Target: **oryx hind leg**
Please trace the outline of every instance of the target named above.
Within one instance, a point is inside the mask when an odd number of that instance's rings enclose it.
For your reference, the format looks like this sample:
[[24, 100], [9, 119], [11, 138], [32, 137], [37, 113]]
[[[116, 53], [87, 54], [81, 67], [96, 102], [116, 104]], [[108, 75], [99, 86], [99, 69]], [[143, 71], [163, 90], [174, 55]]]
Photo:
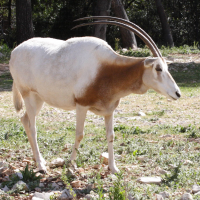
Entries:
[[34, 158], [38, 167], [40, 171], [46, 172], [46, 168], [45, 165], [46, 163], [41, 154], [39, 150], [39, 148], [37, 142], [36, 122], [36, 117], [40, 110], [41, 110], [43, 103], [43, 102], [39, 96], [35, 93], [34, 92], [30, 92], [23, 97], [25, 103], [26, 111], [22, 118], [21, 116], [21, 121], [24, 127], [30, 143], [32, 150]]

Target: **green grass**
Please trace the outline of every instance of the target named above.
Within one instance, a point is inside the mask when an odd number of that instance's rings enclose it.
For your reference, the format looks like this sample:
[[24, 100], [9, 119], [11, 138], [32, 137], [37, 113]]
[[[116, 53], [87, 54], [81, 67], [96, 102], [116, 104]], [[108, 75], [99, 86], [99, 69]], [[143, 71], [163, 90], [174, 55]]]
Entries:
[[[171, 195], [170, 199], [180, 199], [181, 194], [187, 190], [192, 188], [193, 184], [200, 184], [200, 144], [198, 140], [200, 137], [200, 122], [199, 113], [200, 103], [199, 99], [200, 95], [200, 65], [193, 63], [172, 63], [168, 68], [181, 89], [182, 97], [180, 100], [173, 102], [168, 102], [165, 98], [151, 90], [146, 95], [131, 95], [123, 99], [116, 111], [115, 116], [116, 122], [114, 126], [115, 136], [114, 148], [116, 157], [116, 163], [122, 173], [116, 177], [107, 173], [106, 165], [99, 170], [93, 169], [96, 164], [100, 164], [100, 154], [108, 150], [103, 119], [99, 117], [89, 114], [85, 124], [85, 136], [78, 150], [77, 161], [77, 166], [85, 169], [85, 175], [88, 185], [94, 185], [94, 188], [89, 189], [85, 186], [79, 193], [87, 194], [92, 192], [98, 196], [98, 199], [124, 199], [130, 194], [140, 200], [155, 199], [155, 195], [166, 190]], [[73, 112], [63, 111], [45, 105], [37, 119], [38, 144], [44, 158], [49, 162], [59, 156], [69, 162], [71, 151], [70, 147], [63, 151], [65, 144], [73, 145], [75, 138], [75, 115]], [[26, 134], [18, 116], [16, 115], [13, 107], [10, 89], [11, 89], [12, 81], [10, 74], [4, 74], [0, 79], [0, 94], [1, 102], [0, 109], [1, 113], [0, 118], [0, 158], [10, 163], [16, 164], [21, 163], [23, 159], [27, 157], [31, 158], [32, 154]], [[163, 181], [160, 185], [150, 184], [145, 185], [137, 182], [137, 179], [143, 176], [161, 176]], [[58, 170], [62, 172], [61, 178], [65, 184], [67, 188], [71, 189], [70, 182], [76, 180], [77, 176], [71, 177], [67, 174], [68, 166], [61, 169], [51, 169], [51, 175]], [[138, 118], [137, 113], [141, 110], [146, 113], [146, 116]], [[159, 168], [167, 171], [168, 173], [164, 175], [158, 173]], [[193, 195], [193, 199], [198, 199], [198, 197]], [[31, 167], [35, 168], [34, 161]], [[187, 160], [192, 161], [187, 164]], [[50, 186], [45, 189], [49, 190]]]
[[[164, 57], [168, 56], [172, 54], [181, 54], [185, 55], [192, 54], [198, 54], [200, 53], [200, 49], [198, 48], [196, 44], [192, 45], [194, 46], [183, 45], [185, 46], [175, 47], [170, 48], [168, 47], [162, 46], [160, 49], [161, 52]], [[124, 51], [120, 49], [118, 50], [120, 54], [128, 56], [141, 57], [147, 57], [152, 55], [150, 50], [145, 45], [145, 48], [140, 48], [136, 50], [129, 49], [129, 50], [124, 52]]]
[[3, 91], [10, 91], [12, 86], [13, 81], [10, 73], [7, 72], [7, 73], [2, 74], [0, 77], [0, 92]]
[[0, 57], [0, 63], [7, 63], [8, 64], [10, 57], [10, 56], [12, 49], [10, 49], [7, 45], [2, 43], [2, 45], [0, 42], [0, 53], [1, 53], [4, 55]]

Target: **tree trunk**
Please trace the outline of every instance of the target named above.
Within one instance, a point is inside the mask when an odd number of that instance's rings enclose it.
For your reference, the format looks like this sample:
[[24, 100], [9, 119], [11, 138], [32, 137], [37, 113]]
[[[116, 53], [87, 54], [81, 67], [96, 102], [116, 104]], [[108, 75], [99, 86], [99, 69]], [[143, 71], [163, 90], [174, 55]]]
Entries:
[[[111, 0], [95, 0], [94, 7], [94, 15], [97, 16], [109, 16], [110, 14]], [[94, 36], [100, 38], [104, 40], [106, 40], [106, 35], [107, 25], [101, 24], [97, 25], [95, 25], [94, 28]]]
[[17, 44], [19, 44], [33, 37], [34, 35], [32, 19], [31, 8], [31, 0], [16, 0], [16, 17], [17, 35]]
[[[122, 40], [122, 47], [126, 48], [130, 48], [137, 49], [137, 44], [135, 36], [136, 35], [132, 32], [120, 27], [120, 31]], [[112, 8], [114, 13], [116, 17], [122, 18], [128, 20], [129, 20], [123, 5], [121, 1], [122, 0], [112, 0]]]
[[172, 36], [170, 27], [168, 23], [167, 18], [165, 14], [164, 8], [162, 4], [161, 0], [155, 0], [158, 13], [158, 14], [160, 18], [161, 23], [164, 36], [164, 40], [166, 45], [172, 47], [174, 46], [173, 38]]
[[8, 20], [9, 28], [11, 28], [11, 10], [12, 12], [11, 7], [12, 0], [9, 0], [8, 5]]

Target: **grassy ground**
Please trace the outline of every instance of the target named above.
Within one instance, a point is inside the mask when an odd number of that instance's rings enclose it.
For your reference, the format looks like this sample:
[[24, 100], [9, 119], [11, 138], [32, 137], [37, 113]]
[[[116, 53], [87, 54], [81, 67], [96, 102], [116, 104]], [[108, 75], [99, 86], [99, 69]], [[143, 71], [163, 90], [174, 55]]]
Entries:
[[[199, 58], [200, 54], [188, 55], [177, 54], [172, 56], [174, 58], [173, 63], [169, 65], [169, 70], [180, 87], [182, 94], [182, 98], [177, 101], [170, 101], [151, 90], [146, 94], [142, 95], [131, 95], [121, 100], [119, 107], [115, 110], [115, 141], [114, 146], [117, 164], [123, 174], [114, 177], [108, 171], [106, 165], [101, 165], [99, 157], [102, 152], [107, 152], [107, 145], [103, 118], [92, 114], [88, 113], [85, 125], [85, 136], [81, 144], [78, 154], [77, 163], [78, 167], [84, 168], [85, 178], [82, 179], [83, 185], [78, 193], [87, 194], [92, 190], [99, 195], [99, 199], [124, 199], [130, 194], [141, 199], [155, 199], [155, 194], [165, 191], [169, 192], [171, 199], [179, 199], [182, 194], [186, 191], [190, 191], [193, 184], [200, 184], [200, 113], [200, 64], [191, 61]], [[35, 168], [32, 158], [32, 154], [28, 140], [18, 116], [13, 108], [11, 88], [12, 80], [9, 73], [4, 73], [0, 78], [0, 148], [0, 160], [5, 160], [12, 165], [20, 169], [24, 169], [23, 159], [31, 158], [31, 166]], [[74, 142], [75, 122], [75, 111], [65, 111], [45, 105], [41, 111], [37, 120], [38, 142], [41, 151], [45, 159], [49, 162], [58, 157], [64, 158], [67, 162], [71, 153], [71, 146]], [[66, 185], [76, 179], [81, 180], [78, 177], [71, 179], [64, 173], [66, 169], [60, 168], [49, 169], [48, 174], [44, 176], [46, 178], [50, 176], [57, 176], [63, 174], [60, 178]], [[160, 185], [151, 184], [142, 184], [135, 181], [142, 176], [161, 176], [163, 180]], [[162, 169], [167, 171], [168, 175], [161, 175], [158, 171]], [[139, 111], [145, 112], [146, 116], [138, 116]], [[100, 169], [94, 169], [97, 164], [101, 166]], [[48, 186], [45, 190], [52, 190]], [[94, 185], [89, 190], [89, 185]], [[199, 197], [192, 196], [197, 200]]]

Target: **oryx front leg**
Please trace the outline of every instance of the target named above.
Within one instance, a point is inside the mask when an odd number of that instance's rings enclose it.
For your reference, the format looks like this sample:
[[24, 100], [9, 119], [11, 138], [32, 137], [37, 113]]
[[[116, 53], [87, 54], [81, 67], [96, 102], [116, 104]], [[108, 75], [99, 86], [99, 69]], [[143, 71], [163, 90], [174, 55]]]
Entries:
[[112, 173], [115, 173], [119, 172], [119, 169], [116, 167], [114, 157], [114, 153], [113, 146], [114, 138], [113, 121], [113, 112], [112, 115], [106, 116], [105, 117], [106, 134], [107, 139], [108, 143], [108, 152], [109, 156], [108, 161], [108, 165]]
[[71, 158], [70, 160], [72, 161], [76, 159], [77, 151], [78, 148], [82, 139], [83, 139], [84, 133], [83, 131], [84, 127], [84, 123], [86, 116], [87, 110], [89, 110], [85, 107], [78, 105], [76, 105], [76, 134], [75, 143], [73, 147], [72, 152]]

